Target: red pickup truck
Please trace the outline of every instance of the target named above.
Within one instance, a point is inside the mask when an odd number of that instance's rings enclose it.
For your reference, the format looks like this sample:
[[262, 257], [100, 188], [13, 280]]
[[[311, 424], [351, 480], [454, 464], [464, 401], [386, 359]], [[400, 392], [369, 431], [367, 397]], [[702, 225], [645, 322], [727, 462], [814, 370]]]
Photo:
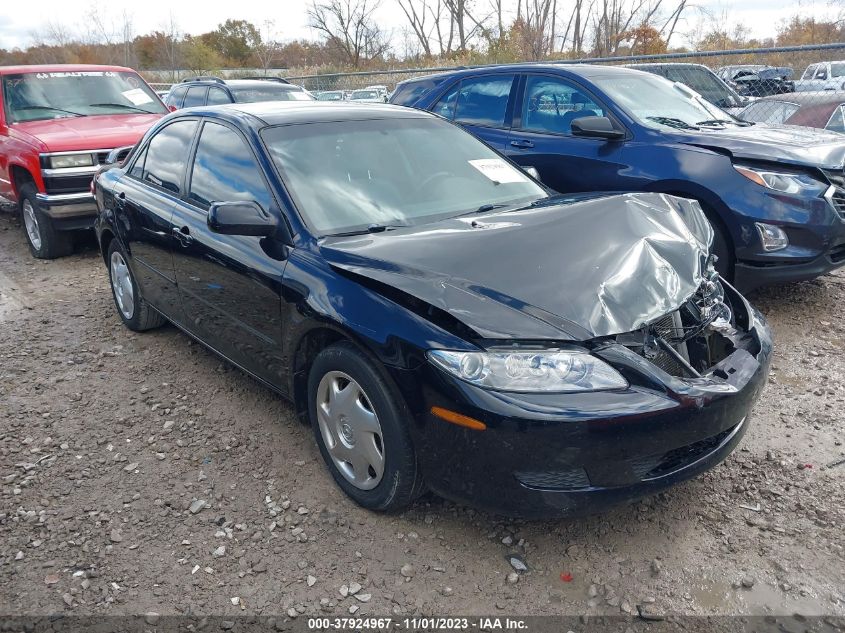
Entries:
[[0, 66], [0, 198], [18, 205], [31, 252], [36, 257], [49, 259], [69, 254], [73, 249], [72, 231], [93, 228], [97, 208], [90, 187], [92, 177], [101, 163], [120, 158], [121, 150], [127, 152], [156, 120], [168, 112], [158, 96], [135, 71], [124, 67], [84, 65]]

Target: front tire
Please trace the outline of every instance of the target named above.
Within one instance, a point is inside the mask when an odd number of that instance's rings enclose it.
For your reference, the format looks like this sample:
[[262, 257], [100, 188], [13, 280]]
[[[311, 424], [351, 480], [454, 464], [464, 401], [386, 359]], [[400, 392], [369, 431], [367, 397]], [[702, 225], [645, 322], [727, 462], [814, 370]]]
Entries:
[[133, 331], [144, 331], [158, 327], [165, 323], [166, 319], [149, 305], [143, 297], [127, 263], [127, 258], [117, 239], [112, 239], [109, 245], [107, 253], [107, 263], [109, 270], [109, 277], [114, 301], [118, 314], [125, 325]]
[[34, 257], [41, 259], [53, 259], [71, 254], [73, 250], [72, 237], [67, 233], [56, 230], [51, 219], [41, 208], [36, 196], [37, 190], [33, 183], [25, 183], [20, 190], [20, 212], [25, 236], [31, 252]]
[[309, 415], [319, 449], [335, 481], [342, 490], [359, 505], [374, 511], [398, 511], [407, 508], [422, 491], [423, 485], [407, 426], [410, 419], [410, 413], [398, 390], [364, 353], [350, 343], [337, 343], [320, 352], [311, 366], [308, 383]]

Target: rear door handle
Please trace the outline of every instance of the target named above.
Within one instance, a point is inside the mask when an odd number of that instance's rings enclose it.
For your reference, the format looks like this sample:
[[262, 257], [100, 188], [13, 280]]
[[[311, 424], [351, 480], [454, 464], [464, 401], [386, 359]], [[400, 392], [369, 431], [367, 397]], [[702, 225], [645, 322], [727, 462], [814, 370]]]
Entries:
[[511, 140], [510, 145], [514, 147], [527, 149], [535, 147], [533, 141], [520, 139], [521, 140]]
[[174, 227], [172, 229], [172, 233], [179, 241], [183, 247], [188, 247], [193, 242], [193, 238], [191, 237], [189, 228], [186, 226], [180, 228]]

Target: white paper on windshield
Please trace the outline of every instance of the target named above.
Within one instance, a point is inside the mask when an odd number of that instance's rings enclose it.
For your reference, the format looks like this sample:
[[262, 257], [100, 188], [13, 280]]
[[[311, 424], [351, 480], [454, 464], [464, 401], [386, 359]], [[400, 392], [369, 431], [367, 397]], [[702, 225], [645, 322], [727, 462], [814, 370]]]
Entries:
[[136, 106], [152, 102], [153, 100], [142, 88], [136, 88], [121, 92], [122, 96], [129, 100]]
[[496, 159], [478, 159], [468, 161], [471, 165], [492, 181], [502, 184], [521, 182], [528, 182], [528, 178], [517, 169], [513, 167], [502, 159], [494, 158]]
[[313, 99], [310, 95], [303, 91], [302, 92], [298, 91], [291, 91], [290, 94], [293, 100], [309, 101]]

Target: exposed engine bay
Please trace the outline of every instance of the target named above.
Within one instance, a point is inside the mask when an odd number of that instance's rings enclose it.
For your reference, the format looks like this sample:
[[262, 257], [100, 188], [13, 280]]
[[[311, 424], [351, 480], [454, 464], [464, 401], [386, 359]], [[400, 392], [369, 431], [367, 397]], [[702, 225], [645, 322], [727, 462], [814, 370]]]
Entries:
[[695, 293], [677, 309], [633, 332], [618, 335], [615, 341], [639, 354], [670, 375], [685, 378], [698, 378], [730, 355], [740, 346], [745, 333], [738, 328], [737, 315], [710, 261], [707, 268], [708, 274]]

